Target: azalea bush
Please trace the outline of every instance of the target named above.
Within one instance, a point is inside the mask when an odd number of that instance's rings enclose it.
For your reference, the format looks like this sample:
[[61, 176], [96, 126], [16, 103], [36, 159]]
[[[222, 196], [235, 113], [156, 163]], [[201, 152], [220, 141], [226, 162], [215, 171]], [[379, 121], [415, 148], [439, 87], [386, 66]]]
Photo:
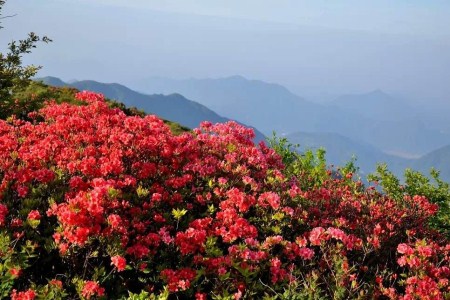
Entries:
[[450, 246], [446, 237], [430, 225], [439, 211], [439, 205], [419, 194], [407, 193], [393, 197], [355, 179], [350, 167], [337, 171], [327, 170], [322, 156], [294, 154], [285, 144], [274, 142], [273, 147], [252, 143], [253, 131], [235, 123], [217, 124], [203, 123], [198, 129], [176, 135], [156, 116], [131, 116], [116, 108], [110, 108], [102, 95], [82, 91], [76, 95], [77, 104], [48, 102], [42, 109], [29, 113], [23, 120], [12, 116], [0, 124], [0, 296], [15, 299], [347, 299], [387, 298], [394, 299], [449, 299]]
[[448, 238], [450, 238], [450, 184], [440, 179], [438, 170], [431, 169], [429, 177], [419, 172], [407, 168], [404, 173], [404, 184], [400, 184], [401, 181], [391, 172], [388, 169], [387, 165], [378, 165], [375, 173], [369, 175], [369, 179], [378, 183], [384, 193], [390, 197], [401, 201], [405, 195], [410, 197], [416, 195], [424, 196], [432, 202], [438, 204], [439, 208], [438, 212], [429, 220], [431, 226], [433, 227]]

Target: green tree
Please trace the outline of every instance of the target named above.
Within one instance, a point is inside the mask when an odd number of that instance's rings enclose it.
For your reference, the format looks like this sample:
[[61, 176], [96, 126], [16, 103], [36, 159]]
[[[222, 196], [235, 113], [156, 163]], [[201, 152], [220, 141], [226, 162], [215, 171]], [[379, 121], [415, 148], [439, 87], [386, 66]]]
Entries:
[[[27, 38], [17, 41], [13, 41], [8, 44], [8, 50], [5, 54], [0, 52], [0, 118], [3, 118], [12, 113], [12, 110], [20, 111], [20, 103], [16, 103], [14, 96], [16, 93], [26, 88], [30, 83], [32, 78], [41, 67], [33, 65], [24, 66], [22, 62], [23, 55], [30, 53], [35, 48], [38, 42], [42, 42], [47, 43], [52, 41], [46, 36], [40, 36], [31, 31]], [[4, 16], [2, 11], [6, 0], [0, 0], [0, 30], [4, 28], [1, 25], [1, 20], [10, 17], [9, 15]]]

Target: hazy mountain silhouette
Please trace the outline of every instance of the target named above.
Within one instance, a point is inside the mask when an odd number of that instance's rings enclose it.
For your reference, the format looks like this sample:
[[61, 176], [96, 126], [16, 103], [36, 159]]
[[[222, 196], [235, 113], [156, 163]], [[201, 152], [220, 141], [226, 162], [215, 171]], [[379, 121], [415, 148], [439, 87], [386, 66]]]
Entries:
[[348, 95], [344, 95], [339, 97], [330, 104], [351, 113], [375, 120], [384, 121], [395, 121], [401, 118], [407, 117], [410, 118], [415, 117], [418, 113], [405, 102], [390, 95], [380, 90], [375, 90], [366, 94]]
[[46, 84], [51, 86], [60, 87], [68, 86], [70, 84], [63, 81], [59, 78], [50, 76], [46, 76], [48, 77], [40, 78], [39, 78], [35, 80], [41, 81]]
[[434, 168], [440, 171], [441, 177], [444, 181], [450, 182], [450, 145], [448, 145], [443, 147], [429, 153], [425, 155], [414, 161], [412, 168], [428, 174], [431, 168]]
[[147, 93], [169, 93], [176, 92], [205, 105], [222, 115], [240, 120], [256, 127], [268, 136], [274, 131], [280, 133], [286, 133], [301, 130], [314, 131], [324, 109], [319, 105], [305, 100], [291, 92], [283, 86], [276, 84], [272, 84], [257, 80], [248, 80], [241, 76], [233, 76], [219, 79], [195, 79], [177, 80], [162, 78], [152, 78], [136, 87]]
[[[365, 94], [347, 95], [341, 96], [331, 103], [331, 106], [344, 111], [365, 120], [358, 124], [356, 130], [349, 130], [348, 135], [354, 138], [368, 142], [389, 153], [394, 153], [398, 155], [412, 156], [422, 155], [428, 152], [443, 146], [450, 142], [450, 135], [429, 127], [425, 123], [420, 116], [420, 112], [415, 109], [402, 100], [394, 97], [380, 90], [376, 90]], [[350, 114], [346, 116], [352, 118]]]

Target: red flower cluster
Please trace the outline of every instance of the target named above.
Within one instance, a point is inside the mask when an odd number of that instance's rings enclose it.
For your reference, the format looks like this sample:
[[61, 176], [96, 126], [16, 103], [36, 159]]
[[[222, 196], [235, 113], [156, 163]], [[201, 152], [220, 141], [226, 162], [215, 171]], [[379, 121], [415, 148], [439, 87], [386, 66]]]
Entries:
[[125, 270], [126, 266], [126, 259], [122, 257], [117, 255], [118, 256], [115, 256], [111, 257], [111, 264], [115, 266], [119, 272]]
[[168, 284], [169, 291], [173, 292], [182, 291], [189, 289], [193, 280], [197, 274], [195, 270], [186, 268], [184, 269], [176, 270], [166, 269], [161, 272], [161, 275]]
[[42, 217], [41, 216], [38, 210], [33, 210], [29, 212], [28, 217], [29, 220], [38, 220]]
[[98, 283], [93, 281], [87, 281], [85, 283], [81, 293], [84, 298], [89, 299], [93, 296], [102, 296], [106, 293], [105, 292], [104, 288], [100, 287]]
[[6, 216], [8, 212], [8, 210], [7, 206], [6, 206], [2, 204], [0, 204], [0, 226], [4, 225]]
[[18, 292], [15, 290], [12, 291], [11, 298], [13, 300], [31, 300], [35, 299], [36, 295], [35, 291], [34, 291], [31, 289], [29, 289], [29, 290], [21, 292]]

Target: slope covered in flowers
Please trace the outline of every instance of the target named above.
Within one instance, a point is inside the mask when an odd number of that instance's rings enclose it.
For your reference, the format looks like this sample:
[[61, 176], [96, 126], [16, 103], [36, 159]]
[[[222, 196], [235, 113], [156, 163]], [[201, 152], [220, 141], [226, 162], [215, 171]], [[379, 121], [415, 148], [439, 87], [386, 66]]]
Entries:
[[109, 108], [101, 95], [82, 91], [75, 97], [85, 105], [47, 103], [45, 107], [28, 115], [29, 122], [13, 118], [0, 122], [0, 296], [15, 299], [56, 299], [67, 298], [150, 299], [155, 297], [174, 299], [362, 299], [373, 298], [410, 299], [449, 299], [449, 264], [450, 244], [426, 224], [439, 208], [420, 195], [406, 195], [400, 200], [389, 197], [352, 179], [352, 173], [339, 176], [329, 171], [318, 178], [305, 171], [288, 172], [280, 155], [263, 144], [257, 146], [252, 143], [253, 131], [233, 123], [211, 125], [207, 122], [192, 132], [174, 135], [163, 121], [154, 116], [127, 116], [121, 110]]

